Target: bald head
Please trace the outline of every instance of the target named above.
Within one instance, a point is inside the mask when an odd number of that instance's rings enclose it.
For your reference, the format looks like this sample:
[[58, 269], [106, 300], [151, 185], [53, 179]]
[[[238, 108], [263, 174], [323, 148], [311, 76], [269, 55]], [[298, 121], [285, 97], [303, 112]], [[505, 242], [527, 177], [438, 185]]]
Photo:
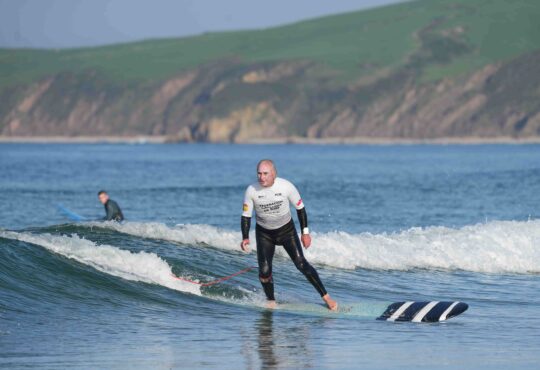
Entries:
[[273, 161], [269, 159], [263, 159], [258, 163], [257, 168], [257, 172], [258, 180], [261, 186], [266, 187], [271, 187], [274, 183], [277, 173], [275, 165]]
[[276, 166], [275, 166], [274, 162], [270, 159], [263, 159], [261, 160], [260, 160], [257, 166], [257, 169], [258, 171], [261, 166], [261, 165], [270, 166], [275, 173], [277, 174]]

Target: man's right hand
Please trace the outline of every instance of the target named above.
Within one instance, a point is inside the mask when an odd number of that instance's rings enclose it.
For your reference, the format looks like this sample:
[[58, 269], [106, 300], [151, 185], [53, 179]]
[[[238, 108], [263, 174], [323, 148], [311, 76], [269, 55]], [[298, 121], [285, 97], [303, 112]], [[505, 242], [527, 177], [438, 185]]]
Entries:
[[248, 252], [250, 251], [249, 244], [250, 243], [249, 239], [243, 239], [240, 245], [242, 249], [244, 252]]

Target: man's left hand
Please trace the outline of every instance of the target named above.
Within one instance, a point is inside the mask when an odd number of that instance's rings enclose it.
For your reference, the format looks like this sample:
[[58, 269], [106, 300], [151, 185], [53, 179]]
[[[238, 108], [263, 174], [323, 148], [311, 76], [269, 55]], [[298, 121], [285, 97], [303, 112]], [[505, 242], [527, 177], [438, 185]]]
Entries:
[[306, 250], [308, 248], [311, 246], [311, 236], [308, 234], [302, 234], [301, 239], [302, 244]]

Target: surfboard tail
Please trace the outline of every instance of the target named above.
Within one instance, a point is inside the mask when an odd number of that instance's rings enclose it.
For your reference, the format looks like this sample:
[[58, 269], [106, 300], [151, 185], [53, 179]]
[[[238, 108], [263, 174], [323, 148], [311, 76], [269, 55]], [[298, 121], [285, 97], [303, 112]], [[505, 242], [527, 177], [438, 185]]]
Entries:
[[465, 303], [457, 301], [453, 302], [442, 302], [438, 301], [420, 302], [408, 301], [406, 302], [397, 302], [390, 305], [387, 308], [381, 316], [377, 318], [379, 320], [405, 322], [438, 322], [447, 320], [464, 312], [468, 309], [468, 305]]

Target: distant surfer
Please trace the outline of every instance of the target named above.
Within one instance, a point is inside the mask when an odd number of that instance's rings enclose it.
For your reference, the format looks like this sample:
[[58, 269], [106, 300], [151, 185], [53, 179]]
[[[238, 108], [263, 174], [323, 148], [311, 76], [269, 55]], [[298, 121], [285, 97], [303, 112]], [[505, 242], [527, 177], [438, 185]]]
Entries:
[[292, 183], [282, 178], [277, 177], [277, 170], [272, 160], [264, 159], [259, 162], [257, 166], [258, 182], [248, 186], [245, 195], [241, 220], [242, 239], [241, 246], [242, 250], [249, 251], [249, 233], [253, 209], [256, 214], [256, 232], [257, 254], [259, 269], [259, 278], [269, 303], [269, 307], [275, 306], [274, 287], [272, 275], [272, 262], [276, 245], [282, 245], [294, 263], [298, 270], [302, 272], [319, 293], [330, 310], [337, 310], [337, 304], [326, 291], [316, 271], [304, 257], [296, 229], [291, 215], [289, 202], [296, 208], [302, 232], [301, 240], [302, 244], [306, 249], [310, 247], [311, 241], [308, 227], [307, 216], [303, 202], [297, 189]]
[[98, 197], [100, 201], [105, 207], [106, 215], [102, 220], [109, 221], [123, 221], [124, 217], [122, 212], [118, 204], [114, 200], [110, 199], [106, 191], [102, 190], [98, 192]]

